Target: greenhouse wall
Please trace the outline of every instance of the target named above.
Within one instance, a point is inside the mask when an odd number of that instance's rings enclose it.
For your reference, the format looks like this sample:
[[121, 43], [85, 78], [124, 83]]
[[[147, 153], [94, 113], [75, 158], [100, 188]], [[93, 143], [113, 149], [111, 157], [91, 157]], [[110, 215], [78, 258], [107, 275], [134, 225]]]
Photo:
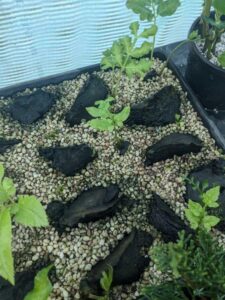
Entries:
[[[22, 82], [57, 74], [90, 65], [99, 63], [103, 50], [110, 46], [113, 40], [119, 37], [129, 33], [129, 25], [131, 21], [135, 20], [135, 15], [125, 7], [126, 0], [50, 0], [46, 1], [42, 0], [1, 0], [0, 5], [0, 88], [2, 88]], [[160, 31], [157, 38], [157, 46], [160, 46], [185, 39], [188, 29], [195, 18], [199, 15], [201, 8], [202, 0], [183, 0], [175, 16], [159, 19], [160, 27]]]

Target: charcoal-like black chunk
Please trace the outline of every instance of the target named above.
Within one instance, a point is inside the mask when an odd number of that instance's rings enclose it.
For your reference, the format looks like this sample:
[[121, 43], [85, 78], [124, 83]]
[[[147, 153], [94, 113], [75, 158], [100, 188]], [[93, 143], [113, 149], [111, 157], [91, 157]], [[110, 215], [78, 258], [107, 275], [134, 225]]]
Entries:
[[52, 161], [52, 167], [61, 172], [67, 176], [73, 176], [78, 172], [87, 166], [88, 163], [92, 162], [95, 158], [93, 151], [89, 146], [85, 144], [80, 144], [82, 145], [77, 145], [66, 147], [60, 147], [52, 148], [54, 147], [44, 148], [40, 148], [39, 151], [40, 155], [51, 161]]
[[18, 144], [19, 143], [21, 143], [21, 140], [17, 139], [13, 139], [7, 140], [9, 139], [0, 138], [0, 154], [4, 154], [8, 149]]
[[136, 125], [153, 126], [151, 127], [158, 126], [164, 126], [175, 122], [175, 118], [176, 114], [180, 114], [180, 107], [181, 103], [180, 96], [176, 90], [173, 86], [167, 86], [161, 90], [157, 93], [151, 97], [139, 103], [132, 106], [130, 115], [126, 123], [129, 125]]
[[74, 103], [71, 108], [67, 113], [66, 116], [66, 121], [71, 125], [69, 126], [79, 125], [83, 119], [88, 120], [92, 118], [88, 113], [86, 110], [87, 107], [94, 106], [95, 102], [98, 100], [105, 100], [108, 94], [108, 90], [103, 80], [96, 76], [92, 75], [91, 75], [80, 92]]
[[130, 234], [124, 237], [115, 248], [110, 255], [103, 260], [97, 263], [87, 275], [81, 282], [80, 287], [83, 298], [81, 299], [89, 299], [90, 294], [99, 295], [103, 292], [102, 291], [100, 285], [100, 280], [103, 271], [107, 270], [109, 265], [113, 267], [113, 279], [112, 286], [130, 284], [138, 280], [146, 267], [147, 267], [150, 261], [149, 257], [143, 255], [142, 250], [143, 247], [150, 247], [153, 242], [153, 237], [149, 234], [145, 232], [141, 231], [133, 230]]
[[148, 216], [148, 219], [151, 225], [152, 225], [161, 233], [164, 240], [164, 241], [168, 242], [170, 241], [175, 242], [178, 238], [178, 233], [183, 230], [184, 230], [189, 234], [193, 233], [192, 232], [192, 231], [175, 213], [157, 194], [154, 194], [150, 204], [150, 208]]
[[14, 103], [9, 106], [8, 110], [13, 119], [18, 121], [22, 124], [26, 124], [28, 125], [33, 123], [37, 121], [43, 117], [51, 108], [55, 103], [55, 95], [52, 94], [41, 90], [39, 90], [34, 93], [29, 95], [21, 96], [15, 98]]
[[201, 151], [202, 146], [202, 142], [196, 137], [192, 135], [188, 134], [173, 133], [169, 135], [168, 135], [152, 146], [149, 147], [146, 152], [146, 159], [145, 163], [147, 166], [150, 165], [154, 164], [156, 162], [165, 160], [173, 158], [175, 156], [180, 156], [191, 153], [197, 153]]
[[95, 221], [105, 217], [113, 214], [116, 210], [118, 204], [120, 203], [119, 190], [118, 186], [114, 185], [111, 185], [107, 187], [95, 187], [83, 192], [75, 199], [66, 204], [62, 204], [61, 202], [57, 201], [52, 202], [48, 205], [47, 212], [49, 217], [57, 226], [61, 228], [68, 227], [74, 227], [78, 225], [78, 223], [84, 222]]
[[13, 286], [7, 281], [0, 277], [0, 299], [3, 300], [24, 300], [24, 299], [28, 292], [29, 292], [33, 289], [34, 285], [34, 279], [36, 275], [35, 272], [31, 271], [25, 271], [23, 272], [17, 273], [15, 277], [15, 286]]

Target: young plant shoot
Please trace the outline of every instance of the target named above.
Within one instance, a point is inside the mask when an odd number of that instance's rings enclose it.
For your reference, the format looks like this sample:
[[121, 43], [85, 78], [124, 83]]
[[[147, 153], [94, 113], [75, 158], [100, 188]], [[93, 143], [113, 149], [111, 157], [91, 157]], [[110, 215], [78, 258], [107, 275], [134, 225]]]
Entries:
[[103, 271], [102, 276], [100, 280], [100, 285], [103, 291], [103, 295], [101, 296], [90, 295], [90, 299], [103, 300], [110, 300], [110, 293], [112, 285], [113, 279], [113, 270], [112, 266], [108, 266], [107, 270], [105, 271]]
[[112, 106], [111, 104], [114, 100], [114, 98], [110, 97], [105, 100], [100, 100], [95, 102], [96, 107], [89, 107], [85, 109], [89, 112], [88, 113], [94, 118], [86, 123], [94, 129], [98, 130], [99, 131], [105, 131], [114, 132], [115, 144], [119, 143], [120, 139], [118, 136], [118, 133], [124, 125], [124, 123], [128, 118], [130, 114], [130, 107], [128, 106], [124, 107], [119, 113], [113, 113], [112, 110]]
[[[225, 31], [225, 21], [223, 21], [221, 17], [225, 15], [225, 1], [223, 0], [204, 0], [203, 8], [200, 26], [201, 24], [200, 31], [201, 37], [203, 38], [204, 42], [204, 46], [203, 50], [206, 54], [208, 59], [210, 59], [215, 52], [217, 43], [221, 40], [222, 35]], [[219, 64], [223, 67], [225, 67], [225, 52], [221, 54], [220, 54], [218, 58], [218, 60]], [[211, 12], [213, 9], [215, 13], [213, 17]]]
[[171, 16], [175, 13], [180, 5], [180, 0], [127, 0], [127, 7], [133, 11], [135, 13], [139, 15], [141, 21], [147, 21], [151, 23], [150, 27], [144, 30], [145, 35], [146, 33], [146, 38], [152, 37], [152, 45], [150, 55], [151, 62], [152, 61], [155, 47], [156, 39], [156, 35], [158, 31], [157, 20], [158, 17], [162, 17]]
[[33, 227], [37, 227], [48, 226], [48, 221], [46, 213], [39, 200], [35, 196], [21, 195], [16, 196], [16, 189], [12, 180], [12, 179], [5, 177], [5, 172], [4, 168], [2, 164], [0, 164], [0, 276], [14, 285], [15, 284], [14, 275], [14, 266], [12, 250], [12, 220], [19, 224], [26, 226]]
[[[144, 77], [147, 71], [148, 72], [152, 65], [152, 60], [143, 57], [148, 55], [152, 50], [153, 44], [149, 42], [144, 41], [140, 47], [136, 47], [137, 42], [141, 39], [146, 39], [156, 34], [157, 28], [156, 26], [142, 32], [138, 34], [140, 25], [139, 22], [133, 22], [130, 26], [131, 36], [126, 36], [114, 42], [111, 48], [106, 50], [103, 54], [103, 57], [101, 61], [101, 66], [103, 70], [112, 69], [114, 78], [113, 79], [113, 87], [112, 94], [115, 98], [118, 92], [118, 88], [122, 78], [122, 75], [125, 74], [130, 78], [134, 76]], [[118, 77], [115, 71], [116, 69], [118, 69]]]
[[26, 296], [24, 300], [47, 300], [53, 289], [51, 282], [48, 277], [48, 274], [53, 267], [53, 265], [51, 265], [39, 271], [35, 277], [34, 282], [34, 287]]
[[218, 201], [220, 190], [218, 186], [207, 190], [207, 185], [204, 183], [203, 185], [197, 184], [197, 189], [200, 189], [201, 203], [194, 202], [189, 199], [188, 207], [185, 212], [187, 219], [190, 223], [190, 226], [196, 231], [191, 235], [187, 236], [183, 231], [179, 233], [179, 237], [177, 243], [160, 244], [153, 247], [150, 251], [151, 258], [156, 265], [157, 269], [164, 273], [167, 279], [162, 283], [145, 287], [142, 292], [144, 297], [154, 300], [181, 299], [186, 300], [191, 299], [195, 300], [216, 299], [223, 299], [225, 294], [225, 250], [219, 245], [218, 240], [211, 235], [210, 230], [217, 225], [220, 219], [212, 215], [208, 215], [207, 208], [215, 208], [219, 206]]

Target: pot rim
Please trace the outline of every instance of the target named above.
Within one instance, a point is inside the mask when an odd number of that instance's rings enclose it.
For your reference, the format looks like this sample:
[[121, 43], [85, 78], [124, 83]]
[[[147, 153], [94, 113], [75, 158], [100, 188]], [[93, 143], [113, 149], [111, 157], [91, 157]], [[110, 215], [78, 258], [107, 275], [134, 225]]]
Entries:
[[[196, 55], [200, 57], [203, 61], [206, 64], [210, 67], [215, 69], [217, 71], [221, 73], [221, 75], [225, 76], [225, 68], [220, 67], [216, 65], [207, 59], [203, 54], [198, 48], [195, 42], [191, 42], [192, 47]], [[189, 35], [194, 31], [198, 24], [201, 18], [199, 16], [194, 22], [190, 28], [188, 35]]]

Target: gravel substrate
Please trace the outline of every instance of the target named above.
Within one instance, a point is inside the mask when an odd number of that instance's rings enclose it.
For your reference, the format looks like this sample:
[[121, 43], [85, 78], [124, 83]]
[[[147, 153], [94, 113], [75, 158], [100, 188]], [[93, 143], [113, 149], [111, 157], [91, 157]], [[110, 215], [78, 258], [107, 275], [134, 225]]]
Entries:
[[[223, 53], [225, 52], [225, 33], [223, 33], [221, 37], [221, 41], [217, 43], [215, 51], [215, 56], [213, 53], [211, 59], [210, 58], [210, 62], [216, 65], [216, 66], [220, 66], [221, 67], [218, 61], [218, 57]], [[203, 49], [204, 45], [202, 42], [201, 42], [197, 43], [198, 50], [199, 49], [202, 53], [202, 54], [206, 57], [206, 55], [205, 53], [203, 54]], [[223, 67], [224, 68], [225, 70], [225, 67]]]
[[[120, 135], [130, 142], [130, 148], [124, 156], [120, 156], [113, 146], [113, 133], [97, 133], [83, 124], [71, 128], [64, 121], [65, 114], [69, 109], [89, 75], [85, 73], [74, 80], [64, 82], [58, 85], [45, 87], [42, 89], [60, 95], [60, 99], [49, 113], [35, 125], [23, 127], [2, 113], [5, 106], [12, 100], [9, 98], [0, 100], [0, 136], [12, 138], [22, 139], [22, 143], [17, 145], [0, 157], [7, 171], [7, 175], [13, 178], [19, 194], [35, 194], [45, 206], [53, 200], [61, 200], [65, 202], [75, 197], [83, 190], [95, 186], [106, 185], [110, 183], [117, 183], [124, 194], [134, 201], [133, 206], [123, 207], [114, 217], [86, 224], [79, 224], [78, 228], [68, 230], [61, 235], [52, 227], [34, 230], [15, 225], [13, 246], [17, 271], [24, 270], [33, 263], [48, 257], [55, 262], [56, 272], [56, 279], [53, 292], [50, 299], [57, 300], [80, 299], [79, 288], [80, 280], [94, 264], [108, 255], [110, 251], [123, 237], [126, 232], [130, 232], [133, 227], [140, 228], [155, 235], [157, 242], [160, 237], [156, 230], [149, 225], [146, 218], [147, 208], [153, 191], [158, 193], [161, 197], [168, 201], [168, 203], [180, 217], [184, 218], [185, 203], [183, 196], [185, 189], [183, 178], [192, 169], [202, 164], [221, 156], [213, 140], [193, 109], [184, 92], [170, 70], [166, 69], [161, 78], [146, 82], [135, 79], [129, 80], [124, 77], [120, 84], [120, 90], [115, 108], [120, 108], [127, 104], [139, 102], [158, 91], [163, 87], [171, 84], [179, 90], [182, 98], [182, 122], [163, 127], [149, 128], [138, 126], [132, 128], [124, 127]], [[48, 163], [38, 154], [38, 147], [45, 147], [58, 145], [67, 146], [81, 143], [86, 143], [98, 152], [98, 158], [79, 174], [73, 177], [66, 177], [49, 167]], [[168, 134], [174, 132], [189, 133], [198, 136], [203, 142], [204, 146], [199, 154], [188, 155], [157, 163], [149, 167], [144, 167], [144, 156], [146, 148], [155, 143]], [[162, 277], [151, 262], [140, 281], [130, 286], [117, 287], [113, 289], [113, 299], [134, 299], [138, 295], [142, 284], [156, 281]], [[111, 73], [102, 73], [97, 73], [111, 88]], [[156, 70], [162, 67], [160, 61], [155, 61]], [[217, 232], [221, 240], [225, 245], [225, 238]], [[25, 90], [23, 94], [32, 92], [32, 90]]]

